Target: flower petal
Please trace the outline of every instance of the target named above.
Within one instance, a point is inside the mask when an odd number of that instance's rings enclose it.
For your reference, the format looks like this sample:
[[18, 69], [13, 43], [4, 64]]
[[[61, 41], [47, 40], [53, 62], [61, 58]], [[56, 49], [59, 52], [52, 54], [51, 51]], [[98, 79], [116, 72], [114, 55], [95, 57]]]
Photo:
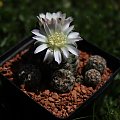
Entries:
[[52, 53], [50, 49], [48, 49], [45, 55], [44, 60], [44, 61], [48, 60], [48, 62], [51, 62], [53, 59], [53, 51]]
[[45, 14], [41, 13], [40, 15], [39, 13], [39, 17], [45, 19]]
[[61, 32], [61, 23], [59, 19], [57, 18], [52, 20], [54, 20], [55, 30], [55, 32]]
[[43, 24], [47, 21], [46, 18], [45, 14], [41, 13], [43, 14], [38, 14], [40, 15], [36, 17], [40, 20], [39, 21], [40, 26]]
[[40, 42], [47, 42], [47, 41], [46, 37], [45, 39], [41, 37], [37, 36], [36, 36], [32, 37], [32, 38]]
[[76, 38], [72, 38], [68, 39], [68, 41], [67, 42], [72, 44], [73, 43], [78, 42], [76, 41], [84, 40], [80, 37]]
[[73, 25], [69, 27], [63, 32], [66, 33], [67, 35], [74, 29], [74, 25]]
[[50, 20], [50, 22], [52, 18], [52, 14], [48, 12], [46, 14], [46, 19]]
[[55, 60], [59, 65], [61, 62], [61, 58], [62, 60], [60, 50], [56, 49], [58, 50], [54, 50], [54, 56]]
[[67, 58], [68, 58], [69, 54], [68, 49], [66, 47], [62, 47], [64, 48], [61, 48], [61, 52], [62, 51], [64, 56]]
[[51, 31], [47, 23], [44, 23], [44, 28], [47, 35], [50, 35], [51, 33]]
[[31, 31], [31, 32], [37, 36], [38, 36], [44, 39], [46, 38], [44, 35], [40, 34], [39, 30], [35, 29]]
[[78, 56], [79, 50], [74, 47], [71, 45], [66, 45], [66, 46], [71, 53], [77, 56]]
[[35, 49], [34, 54], [35, 52], [35, 54], [40, 52], [46, 49], [47, 48], [48, 48], [47, 44], [43, 44], [39, 46]]
[[66, 14], [64, 12], [61, 16], [61, 19], [64, 20], [65, 20], [66, 16]]
[[45, 19], [45, 15], [42, 13], [41, 15], [40, 13], [38, 17], [37, 15], [37, 17], [41, 23], [43, 23], [43, 19]]
[[38, 16], [37, 17], [39, 21], [38, 22], [40, 26], [41, 27], [43, 23], [42, 19]]
[[56, 20], [58, 15], [55, 13], [53, 13], [52, 16], [52, 18]]
[[53, 19], [57, 20], [58, 18], [62, 18], [62, 13], [60, 12], [56, 12], [58, 13], [53, 13], [52, 16]]
[[55, 32], [55, 19], [54, 21], [53, 17], [48, 25], [49, 28], [51, 32], [51, 34]]
[[69, 18], [65, 19], [63, 25], [62, 30], [64, 31], [69, 28], [70, 24], [73, 20], [70, 16]]
[[79, 35], [79, 33], [77, 32], [71, 32], [68, 36], [68, 38], [77, 38]]
[[61, 24], [57, 18], [55, 26], [55, 31], [58, 32], [62, 32], [61, 28]]

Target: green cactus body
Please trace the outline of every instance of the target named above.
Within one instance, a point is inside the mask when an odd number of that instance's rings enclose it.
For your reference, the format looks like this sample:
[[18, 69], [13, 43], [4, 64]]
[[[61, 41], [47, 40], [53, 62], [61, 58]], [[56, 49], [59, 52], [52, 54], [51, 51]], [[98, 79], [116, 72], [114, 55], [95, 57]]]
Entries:
[[70, 55], [69, 57], [66, 61], [66, 62], [63, 67], [64, 69], [68, 69], [69, 70], [73, 73], [77, 72], [76, 71], [77, 63], [77, 57], [75, 55], [71, 54]]
[[68, 92], [73, 89], [75, 82], [75, 78], [72, 73], [71, 71], [64, 69], [60, 69], [56, 71], [53, 73], [51, 84], [55, 90], [56, 90], [61, 93]]
[[85, 83], [91, 86], [94, 86], [98, 84], [101, 80], [101, 75], [99, 71], [95, 69], [91, 69], [87, 71], [86, 70], [84, 81], [85, 79]]
[[87, 64], [85, 68], [85, 70], [94, 69], [98, 70], [101, 74], [103, 73], [105, 68], [106, 68], [106, 60], [102, 57], [98, 55], [92, 55], [89, 59]]
[[29, 64], [25, 64], [27, 65], [23, 64], [20, 66], [18, 66], [17, 75], [18, 79], [20, 84], [23, 84], [24, 83], [27, 88], [28, 89], [32, 91], [35, 90], [35, 91], [39, 89], [41, 81], [41, 72], [39, 68], [38, 69], [35, 65]]

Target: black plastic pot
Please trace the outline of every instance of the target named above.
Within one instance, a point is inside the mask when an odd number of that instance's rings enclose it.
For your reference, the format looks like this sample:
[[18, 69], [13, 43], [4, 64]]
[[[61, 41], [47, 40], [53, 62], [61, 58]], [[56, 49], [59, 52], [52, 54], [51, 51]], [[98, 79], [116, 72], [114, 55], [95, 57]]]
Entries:
[[[10, 81], [5, 77], [1, 74], [0, 75], [0, 98], [0, 111], [2, 115], [3, 119], [7, 116], [12, 119], [18, 120], [19, 119], [23, 120], [25, 119], [29, 119], [52, 120], [63, 120], [61, 119], [56, 117], [48, 111], [33, 100], [19, 89], [14, 83]], [[82, 50], [90, 52], [93, 54], [97, 54], [102, 56], [107, 60], [108, 66], [113, 72], [109, 79], [101, 88], [77, 109], [67, 118], [63, 119], [64, 120], [68, 120], [83, 116], [90, 111], [91, 111], [91, 107], [96, 99], [98, 98], [98, 96], [103, 94], [110, 85], [114, 79], [115, 75], [120, 71], [120, 60], [113, 56], [105, 52], [94, 45], [85, 40], [78, 42], [78, 49], [79, 47], [81, 51]], [[24, 49], [33, 42], [33, 40], [31, 36], [30, 36], [19, 43], [0, 57], [0, 66], [2, 66], [2, 64], [11, 58], [19, 52]]]

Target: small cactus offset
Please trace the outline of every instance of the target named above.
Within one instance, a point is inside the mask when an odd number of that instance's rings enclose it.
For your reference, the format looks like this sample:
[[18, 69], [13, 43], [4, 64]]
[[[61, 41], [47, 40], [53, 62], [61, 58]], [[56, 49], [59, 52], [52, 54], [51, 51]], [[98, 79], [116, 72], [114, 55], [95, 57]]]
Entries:
[[101, 74], [103, 73], [105, 68], [106, 68], [106, 60], [102, 57], [98, 55], [92, 55], [89, 59], [87, 64], [85, 68], [85, 70], [94, 69], [98, 70]]
[[35, 91], [39, 89], [41, 81], [41, 72], [39, 68], [34, 65], [30, 64], [24, 64], [19, 67], [17, 72], [17, 76], [21, 85], [22, 84], [24, 83], [27, 88], [27, 89], [32, 90], [34, 91], [35, 89]]
[[98, 84], [101, 80], [101, 75], [99, 71], [95, 69], [91, 69], [87, 71], [86, 70], [85, 77], [85, 83], [87, 83], [89, 85], [94, 86]]
[[69, 70], [73, 73], [77, 72], [76, 71], [77, 63], [77, 57], [75, 55], [71, 54], [70, 53], [69, 57], [63, 67], [65, 69]]
[[61, 93], [68, 92], [73, 89], [75, 82], [75, 78], [72, 73], [71, 71], [64, 69], [60, 69], [56, 71], [53, 73], [51, 84], [54, 89]]
[[76, 75], [75, 79], [76, 77], [76, 83], [82, 83], [84, 78], [83, 75]]

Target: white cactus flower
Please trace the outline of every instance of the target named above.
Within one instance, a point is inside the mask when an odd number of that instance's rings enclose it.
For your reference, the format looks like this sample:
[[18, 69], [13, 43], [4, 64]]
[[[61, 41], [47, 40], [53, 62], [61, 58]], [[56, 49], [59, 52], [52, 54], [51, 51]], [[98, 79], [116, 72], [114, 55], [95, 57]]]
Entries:
[[50, 62], [54, 58], [57, 63], [60, 64], [62, 61], [62, 56], [66, 58], [70, 57], [69, 56], [69, 52], [77, 56], [78, 56], [78, 50], [75, 43], [80, 40], [82, 40], [82, 38], [80, 37], [78, 32], [73, 32], [74, 26], [72, 25], [71, 27], [70, 25], [73, 20], [71, 17], [66, 18], [66, 14], [62, 14], [61, 12], [53, 13], [48, 13], [48, 12], [45, 14], [40, 14], [37, 17], [39, 21], [40, 27], [40, 29], [36, 29], [32, 30], [32, 32], [35, 36], [32, 38], [36, 40], [41, 44], [35, 49], [34, 53], [36, 54], [46, 49], [46, 53], [44, 59], [44, 61], [49, 60]]

